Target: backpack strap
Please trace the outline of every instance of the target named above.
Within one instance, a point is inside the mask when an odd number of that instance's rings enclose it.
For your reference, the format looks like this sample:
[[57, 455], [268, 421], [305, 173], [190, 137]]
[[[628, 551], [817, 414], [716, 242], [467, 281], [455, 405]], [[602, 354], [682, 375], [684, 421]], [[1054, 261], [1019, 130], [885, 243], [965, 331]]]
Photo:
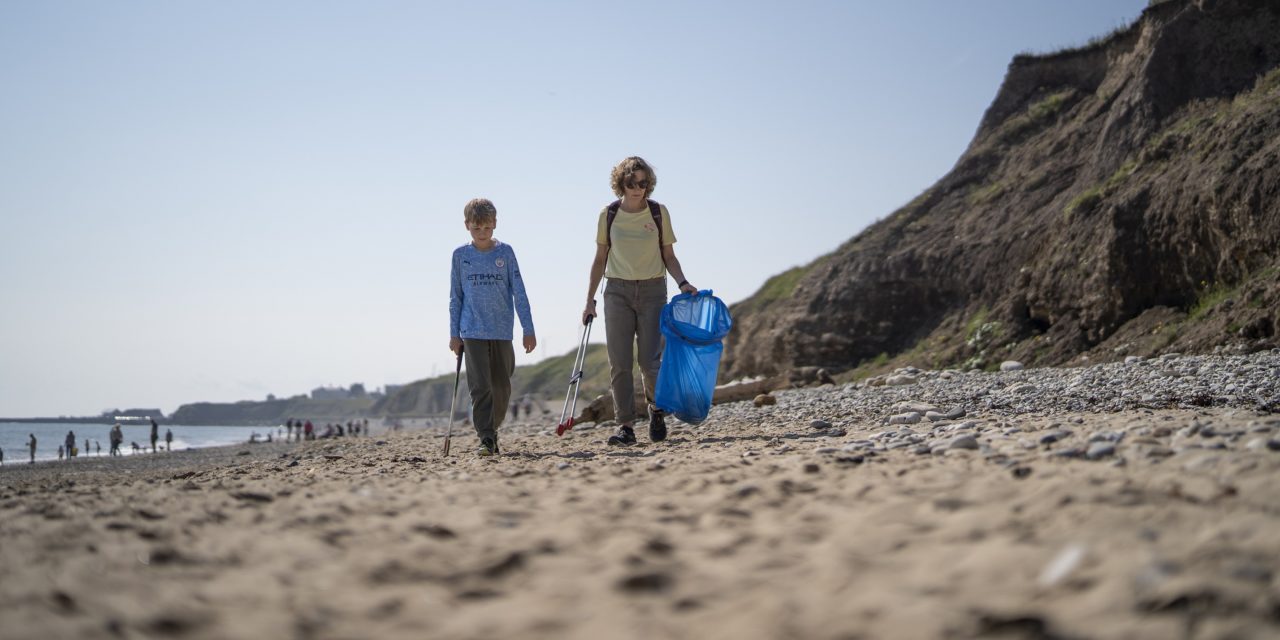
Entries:
[[607, 244], [611, 249], [611, 229], [620, 207], [620, 200], [616, 200], [607, 206], [606, 225], [606, 236]]
[[661, 205], [657, 202], [651, 199], [647, 201], [650, 212], [658, 232], [658, 240], [660, 255], [663, 245], [663, 228], [661, 212]]

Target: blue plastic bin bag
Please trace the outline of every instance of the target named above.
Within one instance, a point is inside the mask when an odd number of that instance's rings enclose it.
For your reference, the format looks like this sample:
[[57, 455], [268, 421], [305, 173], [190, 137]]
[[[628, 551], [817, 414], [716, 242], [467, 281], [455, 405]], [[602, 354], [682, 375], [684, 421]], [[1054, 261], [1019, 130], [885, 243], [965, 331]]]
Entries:
[[711, 406], [723, 346], [722, 341], [731, 328], [732, 322], [727, 306], [709, 290], [702, 290], [695, 294], [682, 293], [675, 296], [663, 308], [660, 324], [660, 329], [665, 338], [665, 346], [656, 385], [655, 404], [662, 410], [687, 423], [699, 424], [706, 418]]

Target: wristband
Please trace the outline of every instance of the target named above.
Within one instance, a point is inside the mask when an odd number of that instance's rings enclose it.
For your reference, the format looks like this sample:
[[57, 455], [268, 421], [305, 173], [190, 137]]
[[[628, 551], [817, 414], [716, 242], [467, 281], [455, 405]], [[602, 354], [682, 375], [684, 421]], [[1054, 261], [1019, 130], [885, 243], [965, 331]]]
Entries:
[[678, 287], [683, 287], [689, 284], [687, 280], [682, 280], [678, 283]]

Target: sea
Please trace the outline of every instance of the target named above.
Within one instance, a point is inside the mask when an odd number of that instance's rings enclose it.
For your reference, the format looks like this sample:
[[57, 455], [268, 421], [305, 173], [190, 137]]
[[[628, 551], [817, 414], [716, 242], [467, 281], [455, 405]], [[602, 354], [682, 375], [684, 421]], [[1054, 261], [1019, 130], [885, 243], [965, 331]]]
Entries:
[[[37, 441], [36, 460], [58, 460], [58, 448], [65, 444], [67, 432], [74, 432], [79, 456], [108, 456], [110, 424], [0, 422], [0, 447], [5, 465], [29, 461], [29, 435], [34, 434]], [[256, 433], [259, 440], [265, 440], [268, 434], [277, 439], [284, 433], [283, 427], [210, 426], [186, 426], [161, 423], [159, 429], [158, 447], [163, 448], [166, 430], [171, 430], [174, 436], [172, 447], [173, 451], [247, 443]], [[150, 452], [150, 424], [122, 424], [123, 441], [121, 448], [122, 455], [134, 455], [132, 443], [138, 443], [139, 453]], [[85, 449], [86, 437], [89, 441], [89, 449]]]

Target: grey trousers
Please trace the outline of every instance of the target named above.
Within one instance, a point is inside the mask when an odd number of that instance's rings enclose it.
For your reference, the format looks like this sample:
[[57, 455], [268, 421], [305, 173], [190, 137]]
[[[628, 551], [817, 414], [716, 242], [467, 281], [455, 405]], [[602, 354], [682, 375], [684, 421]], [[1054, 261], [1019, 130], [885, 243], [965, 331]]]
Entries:
[[511, 395], [511, 378], [515, 365], [514, 349], [511, 341], [463, 339], [467, 381], [473, 405], [472, 414], [477, 435], [481, 438], [496, 438], [497, 430], [501, 425], [507, 413], [506, 408]]
[[606, 325], [606, 343], [611, 373], [611, 387], [617, 423], [628, 424], [635, 420], [634, 385], [633, 366], [638, 363], [641, 374], [646, 401], [652, 406], [664, 339], [659, 330], [662, 308], [667, 302], [665, 277], [648, 280], [626, 280], [614, 278], [607, 279], [604, 295], [604, 310]]

